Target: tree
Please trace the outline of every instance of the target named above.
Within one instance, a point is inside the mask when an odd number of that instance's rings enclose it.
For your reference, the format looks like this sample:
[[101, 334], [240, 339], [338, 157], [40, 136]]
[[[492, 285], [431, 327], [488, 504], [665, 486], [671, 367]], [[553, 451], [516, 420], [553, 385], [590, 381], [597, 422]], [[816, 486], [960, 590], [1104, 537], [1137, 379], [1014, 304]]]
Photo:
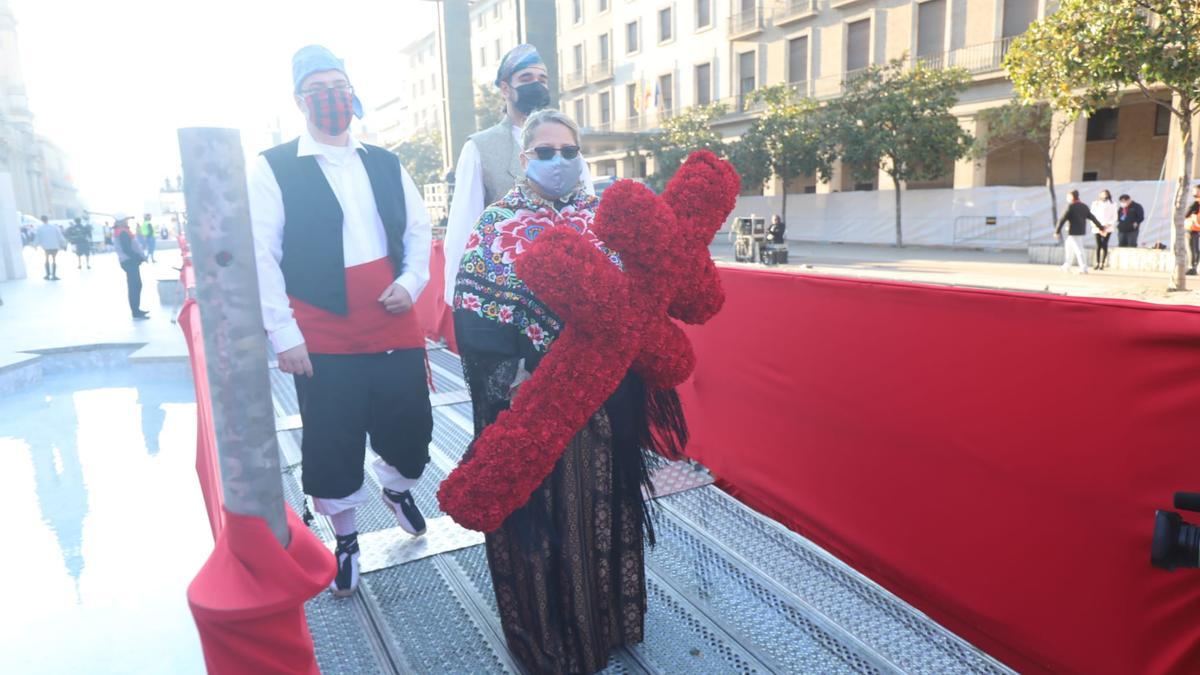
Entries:
[[1032, 145], [1038, 149], [1040, 158], [1043, 164], [1052, 213], [1052, 227], [1058, 220], [1058, 204], [1053, 175], [1053, 159], [1066, 131], [1074, 124], [1076, 118], [1066, 114], [1056, 118], [1054, 109], [1046, 102], [1028, 103], [1016, 98], [1003, 106], [986, 110], [979, 113], [986, 125], [986, 132], [978, 137], [972, 154], [977, 158], [1022, 143]]
[[[1186, 192], [1192, 179], [1192, 121], [1200, 100], [1200, 13], [1195, 0], [1062, 0], [1058, 11], [1037, 22], [1010, 47], [1004, 63], [1017, 91], [1024, 101], [1047, 100], [1056, 110], [1086, 114], [1100, 105], [1115, 101], [1125, 87], [1133, 87], [1172, 114], [1178, 133], [1181, 170], [1174, 197], [1175, 216], [1172, 231], [1175, 266], [1172, 281], [1172, 290], [1186, 290], [1186, 259], [1183, 224]], [[1155, 90], [1172, 94], [1170, 102], [1157, 97]]]
[[475, 101], [475, 113], [477, 130], [483, 130], [499, 124], [504, 118], [506, 114], [506, 102], [503, 95], [497, 87], [491, 86], [478, 86]]
[[961, 158], [970, 150], [972, 139], [950, 111], [970, 81], [969, 73], [962, 69], [905, 68], [906, 59], [900, 58], [883, 65], [873, 65], [844, 83], [844, 96], [830, 105], [835, 119], [834, 129], [843, 163], [860, 180], [874, 180], [880, 170], [891, 177], [895, 191], [895, 214], [896, 246], [903, 246], [901, 188], [906, 181], [935, 179], [943, 174], [946, 163]]
[[397, 147], [396, 152], [400, 159], [401, 164], [408, 172], [418, 188], [427, 184], [443, 182], [445, 164], [442, 154], [442, 142], [440, 134], [436, 131], [426, 131], [419, 132]]
[[655, 159], [656, 167], [655, 173], [647, 178], [647, 182], [654, 191], [660, 192], [690, 154], [698, 150], [709, 150], [721, 158], [727, 155], [727, 149], [720, 135], [712, 129], [713, 122], [725, 115], [727, 108], [722, 103], [693, 107], [663, 122], [661, 131], [650, 137], [645, 143], [645, 147]]
[[754, 101], [765, 104], [764, 114], [756, 118], [736, 146], [735, 163], [742, 175], [743, 183], [760, 185], [772, 176], [779, 178], [783, 186], [782, 218], [787, 222], [787, 182], [802, 176], [814, 176], [823, 181], [829, 180], [836, 157], [836, 147], [828, 131], [826, 117], [817, 103], [809, 99], [799, 98], [791, 87], [781, 84], [757, 90], [752, 97]]

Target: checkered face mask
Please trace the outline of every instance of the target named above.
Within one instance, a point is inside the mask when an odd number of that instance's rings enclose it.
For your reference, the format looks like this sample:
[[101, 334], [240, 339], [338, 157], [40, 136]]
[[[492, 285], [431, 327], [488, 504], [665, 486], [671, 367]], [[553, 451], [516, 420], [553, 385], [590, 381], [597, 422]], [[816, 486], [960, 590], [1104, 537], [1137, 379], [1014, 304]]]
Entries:
[[305, 100], [309, 110], [313, 124], [324, 133], [330, 136], [338, 136], [349, 128], [353, 112], [352, 98], [353, 94], [346, 89], [329, 88], [306, 95]]

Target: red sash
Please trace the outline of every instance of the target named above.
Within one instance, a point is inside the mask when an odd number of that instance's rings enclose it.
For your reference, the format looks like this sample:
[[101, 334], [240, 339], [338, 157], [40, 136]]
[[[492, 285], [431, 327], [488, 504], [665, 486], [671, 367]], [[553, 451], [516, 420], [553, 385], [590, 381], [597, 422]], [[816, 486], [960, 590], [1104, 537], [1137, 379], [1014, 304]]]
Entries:
[[395, 349], [424, 348], [425, 342], [414, 310], [398, 315], [389, 314], [377, 299], [395, 279], [394, 267], [389, 258], [385, 257], [374, 261], [345, 269], [348, 314], [343, 316], [321, 309], [289, 296], [294, 313], [310, 353], [323, 354], [356, 354], [379, 353]]

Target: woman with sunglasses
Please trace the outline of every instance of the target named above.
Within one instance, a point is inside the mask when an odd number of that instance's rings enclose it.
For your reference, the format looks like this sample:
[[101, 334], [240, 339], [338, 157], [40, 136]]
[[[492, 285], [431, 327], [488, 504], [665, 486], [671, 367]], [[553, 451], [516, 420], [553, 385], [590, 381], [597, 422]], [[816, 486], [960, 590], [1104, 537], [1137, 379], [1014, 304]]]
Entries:
[[[512, 513], [498, 530], [486, 534], [487, 552], [499, 612], [509, 648], [530, 673], [591, 673], [606, 667], [612, 649], [641, 641], [646, 600], [643, 553], [642, 457], [638, 431], [645, 425], [644, 390], [635, 378], [629, 377], [569, 443], [554, 469], [523, 507]], [[512, 191], [485, 210], [472, 233], [460, 267], [454, 295], [456, 337], [472, 399], [476, 437], [496, 419], [563, 330], [563, 323], [530, 291], [515, 272], [514, 262], [540, 233], [554, 227], [570, 227], [581, 233], [619, 267], [621, 260], [592, 233], [591, 226], [599, 200], [582, 189], [579, 127], [561, 112], [546, 110], [531, 114], [523, 129], [521, 162], [525, 174]]]

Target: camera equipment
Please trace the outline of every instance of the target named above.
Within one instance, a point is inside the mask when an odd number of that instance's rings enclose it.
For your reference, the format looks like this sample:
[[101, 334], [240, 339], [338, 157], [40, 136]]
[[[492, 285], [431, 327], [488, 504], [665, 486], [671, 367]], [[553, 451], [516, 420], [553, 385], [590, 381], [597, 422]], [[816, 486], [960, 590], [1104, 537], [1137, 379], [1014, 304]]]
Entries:
[[[1178, 512], [1157, 510], [1151, 552], [1151, 563], [1156, 567], [1170, 571], [1178, 567], [1200, 568], [1200, 527], [1184, 521]], [[1196, 512], [1200, 512], [1200, 493], [1178, 492], [1174, 494], [1174, 506], [1179, 509]]]
[[766, 227], [764, 218], [753, 216], [736, 218], [733, 225], [733, 233], [735, 237], [735, 262], [754, 262], [760, 260], [760, 252], [765, 242], [766, 236]]
[[787, 264], [788, 260], [788, 247], [786, 243], [782, 244], [774, 244], [768, 243], [763, 246], [761, 250], [761, 261], [764, 265], [771, 266], [781, 264]]

